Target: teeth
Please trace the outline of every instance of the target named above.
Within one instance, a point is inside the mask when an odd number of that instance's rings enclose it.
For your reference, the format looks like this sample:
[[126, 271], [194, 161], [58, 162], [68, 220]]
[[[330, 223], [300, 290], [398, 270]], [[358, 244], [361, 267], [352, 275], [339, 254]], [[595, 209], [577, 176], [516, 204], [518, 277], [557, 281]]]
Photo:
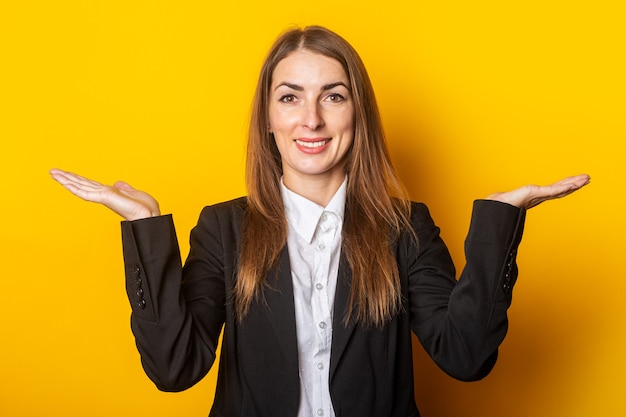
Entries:
[[328, 140], [324, 140], [315, 142], [307, 142], [299, 140], [296, 140], [296, 143], [300, 146], [311, 148], [313, 148], [320, 147], [324, 145], [328, 142]]

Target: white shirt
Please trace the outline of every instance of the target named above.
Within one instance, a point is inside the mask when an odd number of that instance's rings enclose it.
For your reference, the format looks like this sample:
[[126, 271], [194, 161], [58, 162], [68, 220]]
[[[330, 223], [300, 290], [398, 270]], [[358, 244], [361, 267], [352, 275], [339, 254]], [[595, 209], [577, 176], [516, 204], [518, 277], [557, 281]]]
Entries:
[[325, 208], [287, 189], [281, 181], [283, 202], [289, 229], [287, 241], [293, 284], [300, 384], [300, 397], [298, 417], [334, 417], [329, 388], [329, 376], [332, 335], [332, 317], [341, 246], [341, 234], [345, 203], [347, 180], [345, 180]]

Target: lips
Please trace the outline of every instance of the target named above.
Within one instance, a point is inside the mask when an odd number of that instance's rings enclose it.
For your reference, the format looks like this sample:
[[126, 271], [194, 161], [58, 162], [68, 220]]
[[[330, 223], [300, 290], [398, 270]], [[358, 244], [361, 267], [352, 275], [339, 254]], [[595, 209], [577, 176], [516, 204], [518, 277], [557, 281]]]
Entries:
[[296, 143], [300, 146], [303, 146], [309, 148], [314, 148], [318, 147], [323, 146], [331, 140], [329, 139], [317, 139], [313, 140], [307, 139], [308, 140], [302, 139], [296, 139]]
[[332, 140], [329, 138], [301, 138], [295, 140], [296, 147], [302, 151], [309, 154], [318, 153], [322, 152], [328, 145]]

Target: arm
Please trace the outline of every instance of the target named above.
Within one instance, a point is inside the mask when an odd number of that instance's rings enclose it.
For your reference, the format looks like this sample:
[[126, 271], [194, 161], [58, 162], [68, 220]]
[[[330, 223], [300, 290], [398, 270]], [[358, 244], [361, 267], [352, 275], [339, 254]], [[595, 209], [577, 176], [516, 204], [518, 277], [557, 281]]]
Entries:
[[455, 279], [455, 270], [447, 249], [439, 236], [439, 232], [424, 205], [415, 213], [420, 252], [409, 264], [409, 290], [413, 329], [423, 346], [436, 363], [451, 376], [461, 380], [478, 380], [487, 375], [495, 364], [498, 348], [506, 334], [508, 325], [506, 312], [511, 302], [511, 290], [517, 275], [515, 260], [516, 250], [522, 234], [526, 211], [497, 201], [480, 200], [475, 202], [470, 228], [465, 244], [466, 264], [457, 283]]
[[516, 255], [523, 231], [526, 209], [553, 198], [565, 196], [587, 184], [590, 180], [586, 175], [569, 178], [547, 187], [528, 186], [506, 193], [492, 194], [488, 200], [479, 200], [475, 202], [470, 228], [465, 244], [466, 264], [458, 281], [454, 280], [455, 273], [452, 261], [435, 225], [425, 207], [419, 207], [415, 214], [414, 225], [419, 241], [419, 254], [413, 258], [409, 257], [409, 291], [412, 326], [426, 350], [437, 364], [450, 375], [461, 380], [477, 380], [487, 375], [495, 364], [499, 346], [506, 334], [508, 326], [507, 310], [510, 305], [512, 289], [517, 277]]
[[122, 223], [122, 236], [128, 294], [132, 309], [131, 324], [145, 372], [159, 389], [165, 391], [181, 391], [190, 387], [204, 377], [214, 363], [218, 341], [225, 314], [225, 297], [223, 257], [219, 253], [219, 240], [215, 231], [219, 228], [205, 209], [198, 225], [192, 233], [192, 248], [186, 267], [182, 269], [178, 244], [171, 216], [164, 216]]
[[[53, 178], [73, 194], [87, 201], [101, 204], [124, 217], [127, 221], [122, 222], [122, 237], [125, 266], [127, 291], [132, 310], [131, 325], [146, 373], [162, 391], [179, 391], [192, 386], [206, 374], [214, 362], [217, 343], [224, 318], [224, 282], [225, 270], [222, 266], [221, 246], [216, 232], [219, 228], [214, 216], [204, 215], [192, 234], [192, 252], [189, 259], [194, 266], [183, 270], [175, 231], [171, 215], [161, 216], [158, 204], [149, 194], [135, 189], [126, 183], [118, 181], [111, 187], [69, 172], [54, 169], [49, 172]], [[185, 281], [194, 283], [186, 286]]]

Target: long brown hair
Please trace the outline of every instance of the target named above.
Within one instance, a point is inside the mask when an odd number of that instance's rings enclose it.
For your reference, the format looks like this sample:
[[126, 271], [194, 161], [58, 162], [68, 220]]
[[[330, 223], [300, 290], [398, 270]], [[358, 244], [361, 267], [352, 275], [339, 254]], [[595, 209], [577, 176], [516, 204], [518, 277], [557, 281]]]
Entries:
[[347, 184], [346, 213], [343, 229], [342, 253], [352, 271], [351, 293], [345, 323], [353, 320], [368, 325], [382, 325], [399, 311], [401, 304], [400, 285], [396, 259], [392, 251], [393, 242], [405, 230], [410, 230], [410, 205], [404, 189], [391, 163], [372, 86], [362, 61], [351, 45], [337, 34], [318, 26], [311, 26], [303, 29], [292, 29], [280, 36], [273, 45], [262, 67], [253, 103], [248, 143], [246, 176], [248, 191], [248, 205], [242, 226], [242, 240], [238, 268], [238, 275], [234, 291], [236, 313], [240, 320], [246, 315], [252, 302], [261, 295], [264, 287], [269, 284], [267, 275], [277, 263], [287, 240], [287, 227], [280, 189], [280, 178], [282, 174], [281, 156], [269, 130], [268, 108], [273, 72], [279, 62], [295, 51], [303, 49], [335, 59], [342, 65], [348, 78], [355, 109], [355, 125], [354, 140], [346, 161]]

